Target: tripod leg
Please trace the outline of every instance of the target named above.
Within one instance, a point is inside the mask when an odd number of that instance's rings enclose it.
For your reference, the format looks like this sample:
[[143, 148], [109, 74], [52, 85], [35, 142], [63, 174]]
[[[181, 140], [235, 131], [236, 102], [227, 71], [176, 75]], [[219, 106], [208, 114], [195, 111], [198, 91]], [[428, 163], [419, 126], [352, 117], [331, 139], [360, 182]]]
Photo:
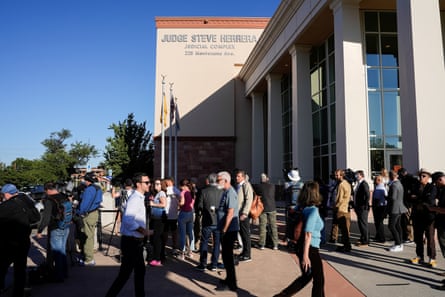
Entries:
[[108, 243], [107, 248], [105, 255], [108, 256], [110, 246], [114, 235], [117, 222], [117, 220], [119, 216], [120, 210], [117, 210], [111, 233]]

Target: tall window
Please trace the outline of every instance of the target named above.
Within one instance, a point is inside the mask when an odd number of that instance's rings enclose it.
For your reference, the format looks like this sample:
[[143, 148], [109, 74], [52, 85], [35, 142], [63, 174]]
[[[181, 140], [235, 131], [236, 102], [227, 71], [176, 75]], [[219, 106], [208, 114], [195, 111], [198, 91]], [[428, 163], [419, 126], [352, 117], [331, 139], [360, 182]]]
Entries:
[[281, 95], [282, 117], [282, 123], [283, 145], [283, 168], [292, 168], [292, 102], [291, 75], [283, 75], [281, 81]]
[[313, 135], [313, 157], [314, 175], [320, 177], [327, 182], [331, 171], [336, 168], [336, 141], [335, 108], [335, 66], [334, 43], [334, 38], [332, 35], [327, 41], [320, 46], [312, 49], [310, 57], [311, 91]]
[[367, 78], [369, 125], [369, 142], [371, 161], [371, 171], [374, 173], [380, 172], [382, 168], [392, 169], [402, 165], [402, 141], [400, 107], [398, 46], [397, 39], [397, 21], [395, 12], [364, 12], [366, 52]]

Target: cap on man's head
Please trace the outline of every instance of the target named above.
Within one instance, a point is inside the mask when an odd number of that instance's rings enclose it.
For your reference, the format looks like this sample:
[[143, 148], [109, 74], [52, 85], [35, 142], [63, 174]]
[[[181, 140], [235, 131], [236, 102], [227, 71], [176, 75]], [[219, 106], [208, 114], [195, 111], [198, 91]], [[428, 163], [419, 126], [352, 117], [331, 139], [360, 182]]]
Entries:
[[13, 194], [17, 193], [18, 191], [15, 185], [11, 184], [5, 184], [1, 189], [1, 193], [5, 194], [7, 193], [12, 195]]
[[87, 173], [87, 175], [86, 173], [84, 177], [83, 175], [83, 177], [85, 181], [90, 181], [88, 182], [94, 183], [98, 181], [96, 175], [93, 173]]

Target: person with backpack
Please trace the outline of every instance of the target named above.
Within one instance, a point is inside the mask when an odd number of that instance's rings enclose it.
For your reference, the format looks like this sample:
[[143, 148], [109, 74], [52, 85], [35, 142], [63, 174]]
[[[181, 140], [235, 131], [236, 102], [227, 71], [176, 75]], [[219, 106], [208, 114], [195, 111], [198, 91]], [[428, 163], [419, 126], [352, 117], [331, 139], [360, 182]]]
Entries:
[[36, 237], [40, 239], [42, 236], [43, 229], [47, 228], [48, 241], [47, 257], [46, 262], [47, 266], [52, 274], [52, 280], [58, 282], [63, 282], [67, 275], [67, 263], [66, 246], [70, 230], [70, 226], [72, 221], [72, 203], [66, 195], [59, 192], [56, 184], [52, 182], [49, 182], [44, 185], [44, 188], [46, 195], [45, 205], [41, 221], [38, 228]]
[[86, 237], [85, 241], [82, 248], [84, 256], [84, 258], [79, 264], [86, 266], [95, 266], [94, 255], [94, 241], [95, 229], [97, 225], [99, 217], [99, 213], [98, 210], [102, 202], [103, 194], [102, 190], [99, 186], [95, 184], [98, 180], [94, 173], [88, 173], [83, 177], [86, 187], [81, 196], [81, 201], [79, 205], [78, 213], [82, 218], [83, 222], [83, 226], [82, 230]]

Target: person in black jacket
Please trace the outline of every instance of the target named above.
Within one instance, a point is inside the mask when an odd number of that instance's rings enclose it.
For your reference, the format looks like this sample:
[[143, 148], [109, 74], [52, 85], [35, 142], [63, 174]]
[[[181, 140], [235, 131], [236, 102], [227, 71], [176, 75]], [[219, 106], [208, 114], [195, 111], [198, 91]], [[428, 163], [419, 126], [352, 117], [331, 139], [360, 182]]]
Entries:
[[23, 297], [26, 279], [26, 273], [27, 257], [30, 246], [30, 242], [31, 226], [39, 221], [40, 215], [34, 205], [33, 201], [25, 194], [19, 193], [14, 184], [6, 184], [2, 187], [1, 192], [4, 196], [5, 201], [0, 204], [0, 290], [5, 289], [5, 279], [9, 266], [14, 262], [14, 272], [13, 297]]
[[358, 224], [361, 236], [360, 237], [360, 241], [355, 245], [360, 246], [368, 246], [369, 242], [368, 217], [370, 205], [370, 195], [369, 186], [364, 177], [364, 173], [362, 170], [358, 170], [356, 173], [357, 186], [354, 192], [354, 208], [357, 215]]
[[437, 266], [436, 260], [435, 237], [434, 220], [435, 222], [435, 213], [430, 211], [428, 207], [435, 206], [435, 199], [437, 196], [437, 189], [435, 185], [430, 182], [431, 178], [431, 174], [428, 170], [420, 169], [419, 172], [419, 186], [416, 190], [413, 202], [413, 210], [412, 214], [414, 233], [414, 239], [416, 246], [416, 257], [410, 260], [414, 264], [419, 264], [424, 262], [424, 245], [423, 238], [426, 237], [427, 247], [427, 255], [429, 258], [428, 264], [433, 268]]
[[261, 183], [254, 186], [254, 191], [260, 198], [264, 206], [263, 212], [259, 218], [259, 226], [260, 230], [259, 239], [259, 249], [263, 250], [266, 244], [266, 237], [267, 233], [266, 228], [268, 223], [269, 224], [273, 246], [274, 251], [278, 249], [278, 237], [276, 219], [275, 187], [273, 184], [269, 183], [269, 177], [263, 172], [260, 177]]
[[[220, 203], [223, 191], [222, 189], [218, 189], [217, 184], [217, 173], [211, 173], [208, 177], [209, 185], [201, 191], [201, 193], [197, 208], [202, 215], [202, 228], [200, 246], [200, 263], [196, 268], [199, 270], [204, 271], [206, 268], [213, 271], [216, 271], [218, 267], [218, 260], [220, 252], [220, 232], [217, 228], [217, 218], [216, 211]], [[208, 266], [207, 264], [208, 246], [210, 235], [213, 235], [213, 242], [211, 262]]]

